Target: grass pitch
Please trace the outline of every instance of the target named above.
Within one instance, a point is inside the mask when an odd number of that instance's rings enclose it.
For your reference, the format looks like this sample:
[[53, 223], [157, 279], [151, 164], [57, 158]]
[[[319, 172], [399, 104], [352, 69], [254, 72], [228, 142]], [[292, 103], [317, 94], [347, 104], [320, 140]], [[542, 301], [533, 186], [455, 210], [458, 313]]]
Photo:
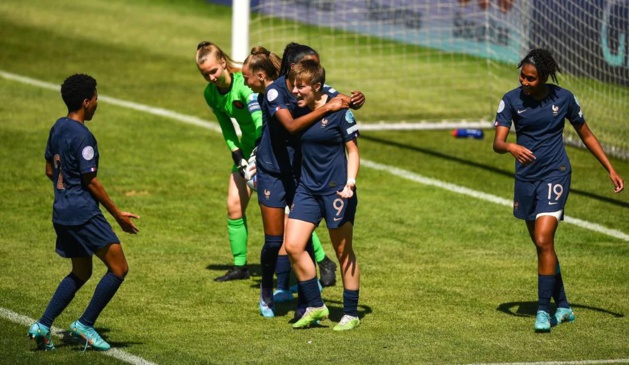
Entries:
[[[278, 306], [278, 316], [270, 321], [258, 315], [259, 252], [263, 239], [259, 210], [253, 203], [248, 212], [250, 227], [249, 260], [255, 275], [248, 281], [216, 283], [212, 280], [230, 265], [224, 206], [230, 158], [219, 133], [164, 118], [100, 102], [98, 114], [88, 125], [98, 140], [101, 153], [100, 179], [120, 208], [140, 214], [138, 236], [125, 235], [117, 228], [131, 268], [126, 281], [95, 326], [114, 348], [157, 364], [292, 364], [299, 363], [378, 364], [534, 362], [613, 360], [629, 360], [628, 242], [570, 224], [561, 224], [556, 240], [568, 295], [578, 318], [574, 324], [558, 326], [547, 336], [533, 333], [536, 292], [536, 257], [523, 223], [513, 218], [508, 207], [400, 178], [387, 172], [363, 167], [359, 176], [359, 203], [355, 233], [356, 249], [363, 272], [360, 307], [363, 325], [353, 332], [335, 333], [328, 326], [342, 317], [342, 288], [327, 288], [322, 294], [332, 313], [324, 327], [294, 332], [290, 327], [292, 305]], [[100, 94], [207, 119], [213, 119], [201, 96], [204, 84], [193, 63], [194, 47], [202, 38], [229, 45], [229, 9], [196, 1], [57, 1], [54, 8], [45, 1], [18, 2], [13, 0], [0, 3], [0, 70], [58, 84], [71, 73], [86, 72], [98, 78]], [[58, 283], [71, 265], [54, 254], [54, 233], [50, 221], [52, 190], [44, 172], [43, 154], [48, 131], [55, 119], [66, 114], [58, 92], [0, 78], [0, 155], [2, 171], [0, 185], [0, 307], [33, 319], [39, 318]], [[368, 132], [360, 137], [361, 158], [510, 200], [513, 181], [513, 158], [492, 153], [490, 136], [483, 140], [454, 140], [447, 131], [435, 132]], [[603, 169], [587, 151], [568, 149], [574, 171], [567, 215], [629, 234], [628, 194], [615, 195]], [[52, 353], [35, 352], [25, 336], [28, 327], [0, 317], [0, 364], [122, 363], [117, 359], [94, 352], [82, 353], [82, 345], [56, 338], [57, 350]], [[80, 316], [105, 268], [96, 262], [93, 276], [54, 325], [63, 329]], [[613, 161], [621, 176], [629, 177], [629, 163]], [[324, 227], [318, 230], [328, 253], [332, 253]]]

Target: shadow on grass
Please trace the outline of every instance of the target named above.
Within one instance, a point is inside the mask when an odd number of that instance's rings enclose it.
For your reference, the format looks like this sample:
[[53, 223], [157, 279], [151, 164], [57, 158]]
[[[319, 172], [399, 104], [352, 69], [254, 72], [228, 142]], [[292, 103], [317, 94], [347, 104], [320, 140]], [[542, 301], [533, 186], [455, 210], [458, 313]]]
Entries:
[[[226, 272], [233, 267], [233, 265], [217, 264], [210, 264], [206, 266], [207, 270], [216, 272], [216, 276], [222, 276]], [[261, 275], [261, 266], [258, 264], [247, 264], [247, 268], [249, 269], [250, 275], [252, 277], [256, 277]]]
[[[421, 153], [446, 160], [452, 161], [460, 164], [484, 170], [499, 175], [514, 178], [514, 172], [501, 169], [462, 158], [456, 157], [432, 150], [415, 146], [411, 146], [382, 138], [361, 134], [361, 139], [368, 140], [373, 142], [396, 147], [397, 148], [408, 150]], [[571, 188], [570, 193], [587, 197], [592, 199], [622, 207], [629, 208], [629, 203], [581, 190], [577, 189]]]
[[[515, 316], [526, 317], [535, 317], [538, 306], [538, 302], [510, 302], [501, 304], [495, 309], [506, 314]], [[572, 303], [571, 307], [576, 313], [576, 309], [581, 309], [594, 311], [610, 315], [617, 318], [625, 318], [624, 314], [614, 312], [601, 308]], [[552, 306], [551, 310], [554, 311], [556, 307]]]
[[[85, 341], [81, 338], [75, 337], [71, 335], [69, 331], [64, 331], [56, 333], [62, 335], [61, 341], [55, 341], [55, 348], [74, 347], [72, 351], [85, 351]], [[117, 342], [108, 340], [107, 334], [111, 331], [106, 328], [95, 328], [101, 338], [110, 344], [112, 348], [118, 348], [116, 349], [126, 348], [130, 347], [134, 345], [142, 345], [142, 342]], [[88, 349], [89, 352], [92, 349]]]

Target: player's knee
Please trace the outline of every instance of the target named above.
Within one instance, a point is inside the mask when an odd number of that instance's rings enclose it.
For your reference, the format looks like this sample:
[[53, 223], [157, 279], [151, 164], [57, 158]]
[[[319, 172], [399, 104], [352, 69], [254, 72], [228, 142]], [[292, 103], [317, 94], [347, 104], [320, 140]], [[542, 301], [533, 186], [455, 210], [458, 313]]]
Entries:
[[113, 265], [108, 269], [110, 270], [112, 274], [121, 279], [124, 279], [128, 273], [129, 269], [129, 268], [127, 263], [125, 259], [123, 262], [119, 263], [117, 265]]
[[273, 250], [277, 250], [279, 252], [280, 248], [282, 247], [283, 241], [283, 236], [279, 236], [265, 235], [265, 241], [263, 249]]
[[89, 280], [91, 278], [92, 272], [91, 270], [87, 271], [86, 270], [80, 271], [73, 270], [71, 273], [71, 275], [72, 275], [76, 278], [83, 284]]
[[548, 235], [536, 235], [534, 241], [538, 252], [543, 252], [547, 251], [554, 250], [554, 241], [553, 237], [549, 237]]

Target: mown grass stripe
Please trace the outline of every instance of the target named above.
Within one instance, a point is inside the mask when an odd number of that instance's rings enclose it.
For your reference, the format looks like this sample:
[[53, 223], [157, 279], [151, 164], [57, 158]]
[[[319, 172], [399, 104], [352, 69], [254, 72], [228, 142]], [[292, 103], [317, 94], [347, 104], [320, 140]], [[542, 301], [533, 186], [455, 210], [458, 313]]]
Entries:
[[[513, 201], [442, 181], [426, 177], [398, 168], [374, 162], [361, 158], [361, 165], [378, 170], [385, 171], [393, 175], [423, 184], [437, 187], [446, 190], [501, 205], [511, 206]], [[106, 96], [99, 95], [99, 100], [115, 105], [164, 117], [218, 132], [221, 132], [220, 126], [216, 123], [164, 109], [145, 105]], [[617, 230], [608, 228], [596, 223], [589, 222], [581, 219], [565, 216], [564, 222], [571, 224], [629, 242], [629, 235]], [[10, 80], [16, 81], [30, 85], [58, 91], [60, 86], [38, 80], [0, 70], [0, 76]]]

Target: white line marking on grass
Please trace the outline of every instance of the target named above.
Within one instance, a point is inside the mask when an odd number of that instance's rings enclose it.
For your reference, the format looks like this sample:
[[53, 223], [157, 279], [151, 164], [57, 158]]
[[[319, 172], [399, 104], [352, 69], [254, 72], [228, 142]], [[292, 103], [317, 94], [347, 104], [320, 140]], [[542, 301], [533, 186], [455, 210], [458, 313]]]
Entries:
[[[467, 188], [416, 174], [409, 171], [363, 159], [361, 159], [361, 165], [387, 172], [396, 176], [426, 185], [433, 186], [456, 193], [470, 196], [474, 198], [505, 206], [512, 206], [511, 200]], [[211, 130], [221, 132], [220, 126], [215, 123], [164, 109], [153, 107], [99, 95], [100, 100], [116, 105], [165, 117]], [[610, 229], [598, 224], [566, 216], [563, 221], [572, 224], [629, 242], [629, 235], [617, 230]], [[629, 363], [629, 359], [573, 361], [559, 362], [503, 363], [469, 364], [472, 365], [578, 365], [601, 364]], [[35, 86], [58, 91], [59, 86], [15, 74], [5, 72], [0, 70], [0, 76], [12, 80]], [[120, 350], [112, 349], [103, 353], [109, 356], [115, 357], [127, 362], [135, 364], [154, 364]], [[27, 326], [35, 321], [31, 319], [0, 307], [0, 315], [13, 321]], [[61, 331], [53, 327], [54, 332]], [[125, 356], [123, 358], [117, 356]]]
[[[144, 112], [155, 115], [177, 120], [178, 121], [216, 131], [221, 132], [220, 126], [216, 123], [211, 122], [195, 117], [182, 114], [172, 111], [160, 108], [148, 106], [127, 101], [106, 96], [100, 95], [98, 100], [118, 106]], [[56, 91], [60, 91], [60, 85], [56, 85], [51, 83], [41, 81], [27, 77], [3, 71], [0, 70], [0, 75], [6, 79], [7, 79], [42, 88]]]
[[[511, 207], [513, 203], [511, 200], [506, 199], [453, 184], [415, 174], [409, 171], [386, 165], [366, 160], [361, 158], [361, 165], [369, 167], [374, 169], [388, 172], [393, 175], [406, 179], [428, 185], [433, 186], [464, 195], [502, 205]], [[618, 230], [610, 229], [598, 224], [571, 217], [565, 216], [563, 221], [568, 223], [613, 237], [623, 240], [629, 241], [629, 235]]]
[[[112, 348], [111, 350], [99, 352], [103, 354], [117, 359], [130, 364], [139, 365], [157, 365], [157, 364], [118, 349]], [[7, 319], [15, 323], [29, 327], [35, 320], [26, 316], [21, 315], [10, 310], [0, 307], [0, 317]], [[54, 326], [51, 329], [52, 335], [58, 338], [63, 338], [66, 331]]]
[[[507, 199], [438, 180], [426, 177], [401, 169], [395, 167], [377, 163], [361, 158], [361, 164], [374, 169], [388, 172], [393, 175], [423, 184], [433, 186], [482, 200], [506, 206], [512, 206], [512, 201]], [[163, 109], [135, 103], [105, 96], [99, 96], [99, 100], [119, 106], [149, 113], [155, 115], [161, 116], [218, 132], [222, 131], [217, 123]], [[629, 235], [618, 230], [610, 229], [601, 225], [576, 218], [565, 216], [564, 221], [568, 223], [626, 241], [629, 241]], [[11, 73], [5, 72], [0, 70], [0, 76], [27, 84], [57, 91], [59, 90], [60, 86]], [[408, 123], [401, 123], [402, 126]], [[362, 124], [360, 128], [364, 130]], [[479, 126], [484, 122], [480, 122]]]
[[482, 363], [466, 364], [469, 365], [579, 365], [602, 364], [610, 364], [629, 363], [629, 359], [614, 359], [612, 360], [587, 360], [565, 361], [559, 361], [537, 362], [524, 362], [502, 363]]

